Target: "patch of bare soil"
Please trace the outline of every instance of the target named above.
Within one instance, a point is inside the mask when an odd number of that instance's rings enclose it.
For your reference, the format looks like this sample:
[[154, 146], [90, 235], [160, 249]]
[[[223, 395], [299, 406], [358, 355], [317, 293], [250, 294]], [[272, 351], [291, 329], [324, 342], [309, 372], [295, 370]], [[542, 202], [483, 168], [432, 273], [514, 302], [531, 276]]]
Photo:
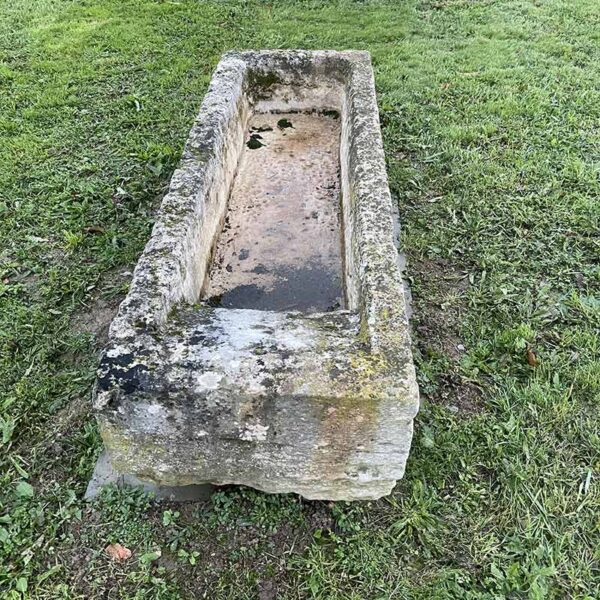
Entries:
[[[211, 597], [210, 591], [218, 586], [220, 578], [235, 587], [235, 573], [252, 571], [256, 577], [255, 590], [258, 600], [273, 600], [283, 597], [291, 585], [287, 566], [290, 555], [301, 555], [313, 541], [315, 530], [320, 529], [323, 535], [337, 530], [332, 513], [332, 504], [318, 501], [302, 501], [302, 519], [296, 519], [294, 523], [283, 520], [274, 530], [248, 521], [242, 515], [237, 522], [227, 521], [218, 525], [210, 518], [211, 508], [210, 503], [183, 503], [153, 502], [146, 512], [146, 519], [151, 528], [156, 545], [160, 547], [162, 554], [151, 566], [151, 570], [162, 569], [178, 582], [182, 599]], [[101, 534], [101, 515], [92, 505], [84, 509], [81, 522], [69, 524], [71, 534], [78, 540], [85, 539], [85, 544], [72, 544], [64, 553], [63, 560], [71, 566], [69, 585], [72, 593], [85, 597], [98, 597], [98, 589], [104, 590], [106, 597], [116, 597], [116, 593], [133, 593], [133, 587], [127, 580], [127, 576], [140, 569], [138, 562], [142, 548], [135, 543], [126, 544], [133, 553], [132, 559], [115, 564], [102, 550], [108, 542]], [[180, 558], [169, 546], [172, 540], [181, 536], [185, 530], [194, 534], [182, 538], [182, 545], [189, 553], [196, 552], [197, 562], [193, 565]], [[167, 508], [180, 513], [175, 526], [165, 529], [162, 519]]]
[[460, 373], [459, 364], [466, 348], [460, 336], [460, 323], [466, 311], [464, 294], [468, 287], [468, 273], [442, 259], [433, 260], [419, 257], [411, 257], [408, 267], [408, 273], [416, 284], [412, 290], [413, 302], [412, 328], [413, 332], [413, 343], [417, 348], [421, 356], [426, 358], [436, 356], [446, 358], [449, 365], [445, 372], [439, 375], [435, 391], [425, 394], [430, 401], [443, 405], [459, 414], [466, 415], [482, 411], [480, 388], [473, 383], [464, 379]]
[[96, 346], [101, 347], [105, 345], [108, 339], [108, 330], [111, 322], [114, 317], [123, 298], [121, 297], [107, 299], [100, 297], [92, 299], [85, 307], [83, 307], [73, 319], [72, 328], [75, 333], [84, 333], [94, 335]]
[[117, 269], [112, 269], [103, 274], [94, 287], [93, 291], [73, 316], [71, 322], [71, 329], [73, 333], [85, 333], [94, 337], [96, 347], [100, 349], [104, 347], [108, 340], [108, 332], [111, 321], [115, 316], [125, 295], [125, 289], [132, 276], [133, 267], [121, 267]]
[[[193, 598], [198, 589], [209, 590], [214, 587], [219, 573], [237, 564], [242, 569], [250, 569], [257, 574], [256, 591], [258, 600], [273, 600], [283, 597], [289, 589], [290, 583], [287, 567], [289, 555], [301, 555], [314, 540], [314, 534], [317, 529], [322, 531], [323, 535], [336, 529], [335, 521], [331, 513], [331, 504], [319, 501], [308, 501], [302, 500], [302, 522], [291, 523], [283, 522], [274, 530], [268, 531], [258, 525], [250, 524], [237, 525], [232, 528], [220, 529], [221, 534], [218, 538], [213, 535], [204, 536], [197, 548], [201, 551], [198, 568], [189, 574], [189, 579], [178, 578], [186, 597]], [[247, 548], [247, 555], [243, 557], [239, 555], [239, 547]]]

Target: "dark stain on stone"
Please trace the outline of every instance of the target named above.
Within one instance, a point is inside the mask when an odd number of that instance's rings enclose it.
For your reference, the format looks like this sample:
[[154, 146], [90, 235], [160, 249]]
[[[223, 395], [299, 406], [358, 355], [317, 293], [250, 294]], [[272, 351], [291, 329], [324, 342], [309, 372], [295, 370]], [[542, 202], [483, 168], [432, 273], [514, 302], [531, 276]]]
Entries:
[[338, 119], [340, 117], [340, 113], [336, 110], [325, 110], [321, 113], [325, 116], [326, 116], [330, 117], [334, 119]]
[[272, 71], [263, 71], [258, 69], [249, 71], [248, 76], [248, 83], [250, 90], [258, 97], [256, 98], [268, 97], [269, 88], [276, 84], [280, 83], [281, 80], [279, 75]]
[[329, 374], [332, 379], [338, 379], [342, 372], [337, 366], [333, 366], [329, 371]]
[[110, 390], [116, 383], [119, 388], [127, 394], [134, 393], [140, 386], [142, 381], [148, 372], [148, 368], [142, 364], [131, 364], [134, 360], [134, 355], [130, 353], [126, 353], [112, 357], [104, 356], [100, 365], [100, 371], [104, 374], [98, 377], [97, 384], [99, 389], [105, 391]]
[[253, 131], [260, 132], [264, 132], [273, 131], [273, 128], [267, 125], [263, 125], [265, 126], [253, 127], [250, 129]]
[[205, 301], [209, 306], [214, 307], [219, 307], [223, 306], [221, 302], [222, 300], [222, 295], [218, 294], [220, 295], [215, 295], [206, 299]]
[[252, 272], [258, 274], [265, 274], [269, 272], [267, 268], [262, 264], [258, 264], [257, 266], [252, 269]]
[[250, 253], [248, 249], [242, 248], [239, 253], [238, 257], [240, 261], [246, 260], [249, 257]]
[[293, 355], [292, 351], [288, 349], [283, 348], [279, 350], [279, 354], [282, 360], [285, 361], [292, 357]]
[[246, 144], [249, 149], [253, 150], [258, 149], [264, 146], [264, 144], [258, 139], [254, 137], [251, 137], [247, 142]]
[[262, 385], [266, 388], [272, 388], [275, 384], [275, 380], [271, 377], [265, 377], [261, 382]]
[[194, 334], [190, 337], [189, 342], [190, 344], [196, 346], [202, 345], [206, 345], [207, 343], [207, 338], [208, 336], [203, 333], [197, 331], [193, 333]]
[[238, 286], [222, 294], [211, 297], [207, 301], [210, 306], [229, 308], [254, 308], [261, 303], [261, 299], [264, 295], [264, 290], [256, 285], [250, 284]]
[[311, 263], [300, 268], [278, 269], [273, 271], [275, 279], [272, 285], [263, 287], [253, 284], [246, 284], [237, 286], [219, 295], [213, 296], [207, 299], [208, 304], [215, 307], [281, 311], [297, 311], [306, 312], [335, 310], [340, 307], [340, 300], [341, 282], [338, 274], [316, 263]]
[[281, 118], [283, 119], [278, 120], [277, 124], [278, 128], [283, 129], [289, 128], [293, 128], [293, 125], [291, 121], [286, 118]]

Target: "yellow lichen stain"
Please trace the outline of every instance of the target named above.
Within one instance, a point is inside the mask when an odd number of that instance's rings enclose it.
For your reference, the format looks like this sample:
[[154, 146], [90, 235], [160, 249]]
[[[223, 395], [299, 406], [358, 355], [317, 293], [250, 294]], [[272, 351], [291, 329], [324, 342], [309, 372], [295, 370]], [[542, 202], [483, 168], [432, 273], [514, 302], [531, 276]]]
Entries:
[[337, 401], [336, 406], [328, 406], [322, 414], [320, 428], [316, 445], [311, 458], [313, 468], [326, 480], [347, 479], [347, 469], [352, 468], [353, 459], [357, 453], [369, 447], [377, 420], [376, 403], [366, 398], [359, 402], [357, 398], [348, 398]]
[[[126, 434], [106, 421], [99, 422], [100, 434], [110, 457], [112, 464], [116, 471], [120, 473], [133, 475], [144, 481], [152, 482], [159, 485], [182, 486], [192, 484], [197, 482], [193, 475], [182, 474], [174, 477], [171, 469], [167, 480], [151, 465], [164, 459], [168, 465], [171, 454], [164, 444], [158, 442], [151, 436], [145, 436]], [[199, 470], [203, 461], [200, 461]], [[145, 459], [139, 457], [149, 457]]]
[[[347, 390], [339, 389], [339, 395], [335, 398], [319, 398], [315, 407], [321, 423], [312, 458], [313, 468], [328, 480], [347, 479], [347, 472], [355, 468], [357, 454], [367, 451], [370, 447], [377, 429], [379, 413], [379, 403], [386, 397], [381, 383], [387, 380], [387, 363], [382, 356], [360, 351], [350, 359], [349, 369], [352, 373], [351, 383]], [[331, 369], [335, 366], [332, 360]], [[344, 385], [341, 381], [340, 387]]]

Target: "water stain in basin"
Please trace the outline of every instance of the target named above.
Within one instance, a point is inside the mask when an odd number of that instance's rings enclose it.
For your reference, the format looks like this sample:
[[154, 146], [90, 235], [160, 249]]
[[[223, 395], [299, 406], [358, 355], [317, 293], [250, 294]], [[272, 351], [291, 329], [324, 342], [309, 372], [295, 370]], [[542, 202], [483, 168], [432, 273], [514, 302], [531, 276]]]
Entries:
[[296, 269], [279, 269], [275, 272], [270, 272], [263, 267], [253, 270], [262, 274], [268, 273], [273, 276], [271, 285], [242, 284], [229, 289], [220, 294], [209, 297], [206, 301], [210, 306], [228, 308], [238, 308], [261, 310], [315, 312], [316, 311], [331, 311], [341, 307], [340, 287], [341, 283], [337, 278], [336, 274], [323, 268], [319, 265], [312, 264]]

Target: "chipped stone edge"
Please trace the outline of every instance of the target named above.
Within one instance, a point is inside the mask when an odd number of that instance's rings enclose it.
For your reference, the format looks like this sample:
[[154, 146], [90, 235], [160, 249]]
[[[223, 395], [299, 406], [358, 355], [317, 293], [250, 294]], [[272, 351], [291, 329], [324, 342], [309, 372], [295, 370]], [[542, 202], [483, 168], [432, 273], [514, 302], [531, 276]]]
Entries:
[[164, 486], [141, 480], [134, 476], [118, 472], [114, 467], [106, 450], [104, 450], [97, 459], [92, 476], [88, 484], [83, 498], [87, 501], [92, 501], [100, 496], [103, 488], [113, 486], [120, 488], [135, 488], [152, 495], [154, 499], [175, 502], [195, 502], [208, 500], [219, 487], [209, 484], [197, 484], [182, 486]]

